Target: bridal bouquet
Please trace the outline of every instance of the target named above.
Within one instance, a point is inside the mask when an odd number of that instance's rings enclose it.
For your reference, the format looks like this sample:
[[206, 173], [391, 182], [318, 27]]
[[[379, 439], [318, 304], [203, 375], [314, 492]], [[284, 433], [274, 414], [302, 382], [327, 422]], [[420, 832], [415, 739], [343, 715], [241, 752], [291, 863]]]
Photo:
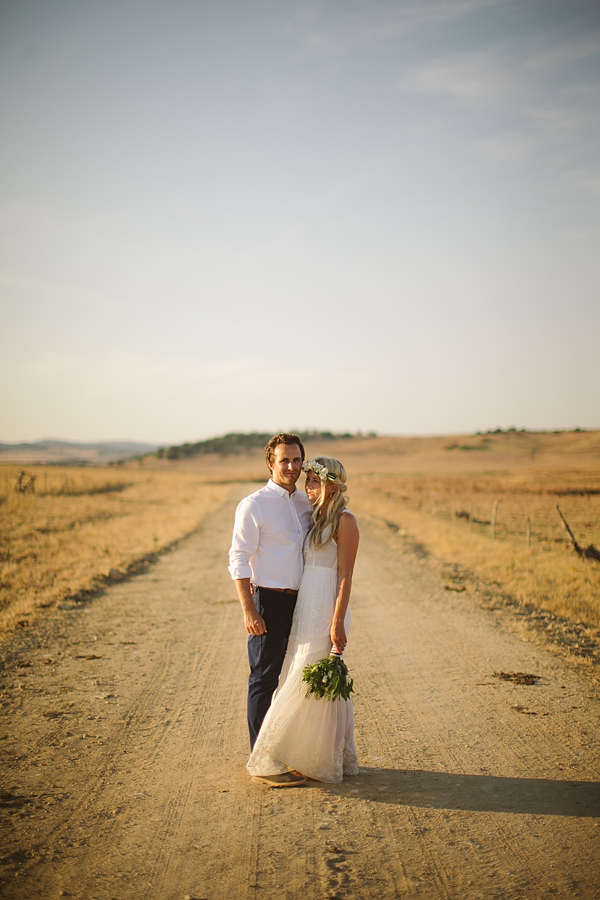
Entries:
[[308, 684], [306, 696], [314, 695], [316, 699], [324, 698], [335, 701], [339, 696], [348, 701], [350, 695], [353, 691], [353, 679], [349, 677], [347, 667], [340, 655], [332, 653], [329, 657], [325, 657], [314, 664], [304, 667], [302, 681]]

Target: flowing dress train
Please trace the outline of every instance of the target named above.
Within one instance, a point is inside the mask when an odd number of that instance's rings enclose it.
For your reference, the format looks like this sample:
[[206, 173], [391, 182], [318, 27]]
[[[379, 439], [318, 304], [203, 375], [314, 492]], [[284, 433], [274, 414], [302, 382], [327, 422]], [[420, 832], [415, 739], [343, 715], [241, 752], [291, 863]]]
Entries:
[[[306, 684], [302, 682], [303, 668], [330, 654], [331, 646], [330, 632], [337, 593], [337, 545], [333, 539], [324, 548], [309, 548], [307, 539], [304, 550], [305, 566], [298, 594], [288, 646], [277, 688], [246, 767], [251, 775], [266, 775], [284, 773], [289, 768], [297, 770], [306, 776], [324, 782], [342, 782], [342, 776], [359, 774], [354, 736], [354, 716], [352, 700], [306, 697]], [[348, 631], [351, 616], [347, 613], [345, 624]]]

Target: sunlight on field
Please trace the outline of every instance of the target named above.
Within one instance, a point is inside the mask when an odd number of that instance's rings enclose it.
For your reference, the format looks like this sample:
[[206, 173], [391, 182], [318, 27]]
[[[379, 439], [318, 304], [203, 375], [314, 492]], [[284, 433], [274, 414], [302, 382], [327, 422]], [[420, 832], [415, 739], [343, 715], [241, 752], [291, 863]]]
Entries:
[[173, 471], [151, 471], [130, 467], [71, 468], [65, 467], [30, 467], [22, 478], [20, 466], [1, 466], [0, 471], [0, 580], [1, 584], [0, 627], [7, 628], [29, 623], [39, 608], [51, 606], [59, 599], [93, 587], [113, 570], [113, 577], [125, 572], [131, 563], [167, 546], [192, 531], [225, 500], [230, 488], [228, 484], [211, 483], [204, 474]]
[[556, 509], [558, 503], [582, 547], [593, 543], [600, 550], [600, 471], [600, 467], [586, 470], [541, 470], [501, 474], [419, 475], [358, 475], [351, 486], [353, 510], [380, 516], [446, 563], [464, 566], [485, 582], [493, 583], [512, 596], [563, 616], [591, 625], [600, 625], [600, 561], [581, 558], [576, 554]]
[[[580, 545], [600, 547], [600, 432], [529, 433], [513, 431], [462, 436], [413, 438], [359, 437], [306, 446], [309, 458], [321, 452], [340, 458], [348, 468], [350, 505], [358, 515], [375, 514], [447, 564], [465, 567], [477, 578], [522, 601], [590, 625], [600, 625], [600, 562], [577, 556], [555, 508], [558, 503]], [[30, 466], [23, 477], [17, 465], [0, 466], [0, 545], [1, 583], [0, 628], [31, 622], [37, 610], [98, 584], [112, 571], [116, 578], [134, 562], [188, 534], [227, 499], [230, 482], [266, 481], [268, 475], [262, 450], [224, 456], [210, 454], [175, 461], [147, 458], [142, 465], [87, 467]]]
[[[600, 625], [600, 562], [577, 557], [556, 509], [557, 502], [583, 548], [593, 543], [600, 550], [600, 431], [529, 432], [514, 429], [467, 435], [415, 437], [360, 437], [306, 443], [307, 457], [323, 453], [341, 459], [348, 471], [350, 504], [354, 512], [379, 516], [425, 547], [444, 563], [465, 567], [481, 580], [518, 599], [586, 624]], [[214, 454], [195, 457], [179, 464], [192, 471], [267, 478], [262, 451], [244, 454], [219, 457]], [[492, 539], [492, 520], [495, 507], [495, 535]]]

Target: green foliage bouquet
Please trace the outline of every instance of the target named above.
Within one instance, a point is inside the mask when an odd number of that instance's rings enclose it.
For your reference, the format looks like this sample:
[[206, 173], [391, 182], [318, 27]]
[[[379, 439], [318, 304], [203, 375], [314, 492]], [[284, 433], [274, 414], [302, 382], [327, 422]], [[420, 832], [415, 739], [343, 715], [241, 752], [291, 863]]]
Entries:
[[304, 668], [302, 681], [308, 684], [306, 696], [314, 695], [315, 699], [325, 698], [331, 700], [335, 700], [340, 697], [347, 701], [353, 691], [353, 679], [349, 677], [347, 667], [340, 655], [333, 653], [328, 657], [324, 658], [315, 663]]

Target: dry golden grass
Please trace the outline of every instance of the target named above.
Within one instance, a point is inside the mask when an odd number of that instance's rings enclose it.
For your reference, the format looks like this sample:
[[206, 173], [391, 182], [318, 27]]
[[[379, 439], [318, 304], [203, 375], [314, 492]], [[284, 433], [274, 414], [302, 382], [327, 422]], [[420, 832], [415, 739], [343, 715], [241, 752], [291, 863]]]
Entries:
[[[309, 458], [321, 452], [341, 459], [348, 471], [350, 502], [355, 511], [375, 514], [397, 525], [444, 562], [465, 566], [484, 582], [494, 582], [501, 591], [559, 615], [592, 625], [600, 625], [600, 563], [577, 557], [555, 509], [558, 502], [581, 545], [600, 545], [600, 431], [522, 432], [513, 431], [486, 434], [416, 437], [364, 437], [305, 446]], [[225, 457], [205, 456], [179, 463], [188, 470], [243, 478], [266, 478], [263, 453], [257, 450], [244, 456]], [[496, 538], [491, 539], [490, 522], [493, 504], [498, 499]], [[526, 546], [528, 526], [532, 532]]]
[[[309, 457], [321, 452], [341, 458], [349, 473], [351, 505], [356, 512], [377, 515], [400, 527], [442, 561], [468, 567], [477, 577], [522, 600], [590, 625], [600, 625], [600, 562], [577, 558], [556, 511], [557, 501], [581, 544], [600, 546], [600, 431], [586, 432], [536, 433], [508, 432], [482, 435], [421, 437], [361, 438], [306, 446]], [[189, 533], [225, 499], [230, 481], [266, 480], [267, 472], [262, 452], [256, 451], [243, 456], [206, 456], [183, 461], [147, 460], [144, 465], [80, 468], [32, 466], [28, 471], [35, 476], [35, 493], [17, 493], [14, 489], [21, 468], [0, 465], [0, 552], [1, 574], [0, 627], [32, 619], [36, 610], [90, 587], [113, 568], [124, 572], [129, 564]], [[494, 502], [498, 501], [496, 537], [493, 541], [489, 522]]]
[[[323, 453], [339, 458], [344, 464], [350, 477], [365, 473], [414, 473], [433, 474], [528, 471], [538, 469], [571, 469], [585, 471], [588, 467], [600, 466], [600, 431], [582, 432], [506, 432], [489, 434], [416, 437], [363, 437], [305, 444], [308, 457]], [[243, 480], [268, 477], [263, 450], [256, 450], [246, 454], [221, 457], [215, 454], [170, 462], [165, 460], [153, 461], [152, 466], [167, 469], [173, 467], [183, 471], [193, 471]]]
[[91, 588], [114, 569], [124, 573], [130, 564], [188, 534], [224, 501], [230, 487], [203, 474], [173, 470], [149, 471], [136, 467], [65, 468], [61, 467], [33, 467], [27, 470], [35, 479], [35, 491], [17, 492], [15, 488], [21, 468], [16, 466], [1, 466], [0, 471], [0, 598], [0, 628], [13, 628], [17, 623], [32, 621], [38, 609], [50, 606], [63, 597]]
[[[522, 601], [534, 604], [553, 613], [591, 625], [600, 625], [600, 562], [577, 556], [556, 510], [557, 502], [581, 545], [593, 544], [600, 550], [600, 466], [577, 470], [565, 469], [515, 471], [503, 474], [359, 475], [352, 481], [352, 509], [377, 515], [398, 526], [444, 562], [464, 566], [485, 582], [496, 584], [504, 591]], [[492, 537], [492, 512], [495, 502], [497, 506], [496, 537]]]

